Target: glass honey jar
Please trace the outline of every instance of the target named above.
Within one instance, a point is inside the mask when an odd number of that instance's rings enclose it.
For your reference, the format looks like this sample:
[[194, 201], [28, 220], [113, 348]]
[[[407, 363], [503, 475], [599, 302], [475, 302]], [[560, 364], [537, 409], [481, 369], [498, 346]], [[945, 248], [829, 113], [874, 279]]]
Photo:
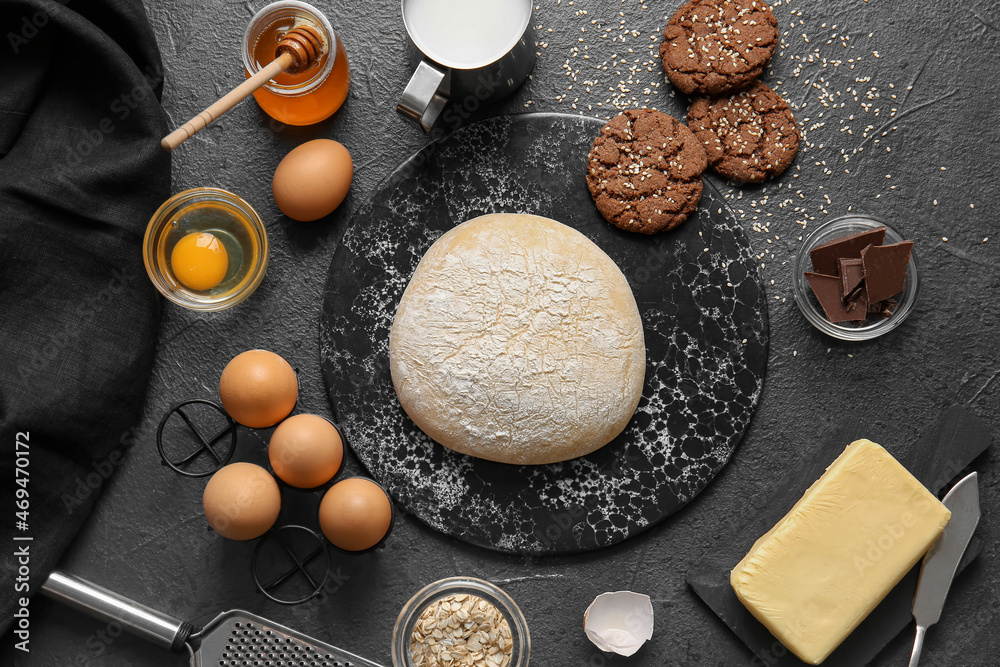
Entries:
[[307, 3], [291, 0], [284, 0], [267, 5], [253, 16], [244, 34], [242, 53], [246, 77], [250, 77], [275, 58], [275, 48], [286, 32], [299, 25], [307, 24], [319, 31], [325, 43], [324, 54], [305, 71], [297, 74], [282, 73], [254, 93], [254, 97], [263, 111], [276, 120], [287, 125], [310, 125], [326, 119], [339, 109], [347, 97], [350, 84], [348, 60], [343, 44], [322, 12]]

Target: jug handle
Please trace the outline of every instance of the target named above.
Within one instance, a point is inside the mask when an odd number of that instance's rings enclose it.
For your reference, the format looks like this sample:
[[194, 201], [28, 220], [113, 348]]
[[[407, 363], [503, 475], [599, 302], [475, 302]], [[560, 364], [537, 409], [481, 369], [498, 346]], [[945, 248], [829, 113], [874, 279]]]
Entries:
[[448, 100], [441, 90], [447, 73], [433, 66], [426, 61], [421, 61], [411, 77], [397, 105], [397, 112], [421, 126], [426, 133], [430, 131]]

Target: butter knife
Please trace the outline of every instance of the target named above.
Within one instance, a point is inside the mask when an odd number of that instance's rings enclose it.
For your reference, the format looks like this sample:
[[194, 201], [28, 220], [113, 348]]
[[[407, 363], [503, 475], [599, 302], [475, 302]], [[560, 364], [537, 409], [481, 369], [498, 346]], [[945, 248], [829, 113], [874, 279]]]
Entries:
[[914, 646], [908, 667], [917, 667], [927, 629], [939, 620], [954, 574], [979, 521], [980, 511], [977, 474], [973, 472], [962, 479], [951, 489], [942, 502], [953, 514], [938, 541], [924, 557], [912, 610], [917, 625]]

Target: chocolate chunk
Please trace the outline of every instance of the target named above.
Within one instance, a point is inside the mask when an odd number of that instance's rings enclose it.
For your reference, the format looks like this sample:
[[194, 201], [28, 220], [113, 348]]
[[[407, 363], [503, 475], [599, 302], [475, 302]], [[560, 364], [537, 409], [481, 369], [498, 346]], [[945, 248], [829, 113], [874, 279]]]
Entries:
[[883, 308], [879, 315], [887, 319], [891, 317], [895, 311], [898, 306], [898, 302], [894, 299], [888, 299], [881, 302]]
[[868, 304], [868, 311], [869, 315], [878, 315], [886, 319], [890, 318], [893, 314], [898, 304], [893, 298], [875, 303]]
[[861, 258], [842, 258], [838, 260], [839, 266], [839, 274], [841, 281], [841, 296], [845, 301], [849, 300], [853, 293], [860, 285], [865, 277]]
[[[858, 302], [858, 295], [865, 295], [864, 288], [864, 284], [863, 282], [845, 296], [842, 297], [842, 299], [845, 303], [854, 302]], [[870, 303], [869, 306], [870, 309]]]
[[867, 231], [840, 238], [814, 248], [810, 252], [814, 271], [821, 274], [834, 276], [839, 275], [839, 258], [860, 258], [862, 250], [870, 245], [880, 246], [884, 240], [886, 227], [879, 227]]
[[856, 289], [845, 303], [849, 312], [853, 314], [858, 313], [864, 313], [864, 318], [860, 318], [860, 321], [867, 320], [868, 314], [868, 306], [869, 306], [866, 295], [863, 289]]
[[907, 267], [913, 245], [912, 241], [905, 241], [900, 243], [886, 246], [872, 245], [862, 250], [861, 255], [865, 278], [865, 289], [868, 303], [877, 303], [902, 292], [904, 288]]
[[810, 272], [805, 272], [806, 277], [827, 318], [832, 322], [857, 321], [866, 321], [868, 314], [868, 302], [863, 291], [859, 293], [855, 300], [845, 304], [841, 295], [841, 282], [840, 277]]

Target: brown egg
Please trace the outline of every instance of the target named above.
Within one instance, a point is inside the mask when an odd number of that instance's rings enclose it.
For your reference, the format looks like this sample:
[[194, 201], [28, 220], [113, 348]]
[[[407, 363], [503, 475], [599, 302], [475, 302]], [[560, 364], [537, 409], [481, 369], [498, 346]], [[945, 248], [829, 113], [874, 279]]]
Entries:
[[349, 151], [340, 143], [329, 139], [317, 139], [302, 144], [288, 153], [279, 164], [273, 176], [272, 187], [274, 199], [280, 210], [290, 218], [301, 221], [312, 221], [327, 216], [342, 203], [350, 187], [353, 175], [353, 163]]
[[324, 534], [331, 543], [340, 548], [349, 551], [361, 551], [374, 546], [387, 534], [392, 522], [392, 505], [383, 489], [377, 484], [370, 480], [362, 478], [349, 478], [334, 484], [326, 493], [320, 505], [319, 514], [320, 525]]
[[228, 363], [220, 378], [219, 395], [226, 412], [237, 422], [253, 428], [263, 428], [272, 426], [286, 417], [293, 409], [297, 400], [298, 386], [296, 374], [290, 365], [280, 356], [267, 350], [251, 350], [238, 355]]
[[288, 418], [277, 427], [271, 437], [268, 448], [268, 453], [271, 466], [280, 479], [292, 486], [303, 488], [313, 488], [326, 483], [339, 471], [343, 458], [343, 444], [339, 431], [327, 420], [314, 414], [299, 414]]
[[234, 540], [248, 540], [256, 538], [268, 531], [277, 519], [281, 507], [280, 491], [273, 477], [262, 467], [244, 462], [237, 462], [224, 467], [212, 476], [205, 488], [203, 496], [203, 507], [207, 520], [214, 530], [224, 537]]

